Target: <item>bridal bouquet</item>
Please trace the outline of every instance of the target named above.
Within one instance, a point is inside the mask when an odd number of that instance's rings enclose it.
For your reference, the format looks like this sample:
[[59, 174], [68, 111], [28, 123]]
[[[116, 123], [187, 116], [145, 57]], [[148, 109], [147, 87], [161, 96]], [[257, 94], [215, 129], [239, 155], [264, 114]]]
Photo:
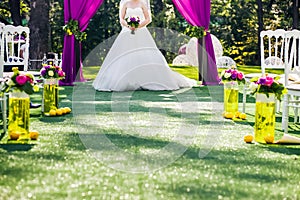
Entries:
[[[127, 19], [126, 17], [127, 24], [132, 27], [137, 28], [138, 28], [140, 21], [139, 17], [128, 17]], [[133, 31], [132, 29], [131, 34], [135, 34], [134, 29]]]

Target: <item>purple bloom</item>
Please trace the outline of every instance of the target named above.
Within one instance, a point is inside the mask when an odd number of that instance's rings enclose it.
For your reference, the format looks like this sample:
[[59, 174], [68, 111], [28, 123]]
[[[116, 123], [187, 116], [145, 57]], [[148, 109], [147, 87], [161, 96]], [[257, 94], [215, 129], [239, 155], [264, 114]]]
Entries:
[[236, 70], [231, 71], [232, 75], [231, 73], [231, 77], [234, 81], [238, 76], [238, 74]]
[[266, 78], [265, 77], [261, 77], [261, 79], [260, 77], [257, 83], [263, 85], [267, 84], [266, 83]]
[[47, 70], [43, 69], [44, 70], [40, 70], [42, 71], [40, 72], [43, 77], [46, 76]]
[[46, 69], [50, 69], [52, 67], [48, 65], [43, 67]]

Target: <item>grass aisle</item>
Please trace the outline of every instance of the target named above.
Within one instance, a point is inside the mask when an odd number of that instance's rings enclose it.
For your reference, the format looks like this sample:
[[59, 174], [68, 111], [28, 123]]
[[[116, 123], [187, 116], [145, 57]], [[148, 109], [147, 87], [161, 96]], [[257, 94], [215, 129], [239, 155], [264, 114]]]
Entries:
[[[90, 82], [72, 87], [65, 87], [60, 92], [61, 107], [74, 107], [71, 114], [58, 117], [42, 117], [39, 109], [31, 111], [31, 128], [40, 131], [39, 140], [31, 145], [16, 146], [0, 143], [0, 199], [152, 199], [300, 199], [300, 175], [299, 146], [247, 144], [243, 142], [243, 135], [253, 133], [254, 117], [254, 100], [249, 96], [246, 110], [248, 119], [244, 121], [226, 120], [222, 118], [223, 87], [199, 87], [187, 90], [171, 91], [140, 91], [125, 93], [94, 92]], [[277, 116], [276, 132], [280, 134], [280, 115]], [[41, 94], [32, 97], [38, 102]], [[299, 136], [299, 131], [293, 133]]]

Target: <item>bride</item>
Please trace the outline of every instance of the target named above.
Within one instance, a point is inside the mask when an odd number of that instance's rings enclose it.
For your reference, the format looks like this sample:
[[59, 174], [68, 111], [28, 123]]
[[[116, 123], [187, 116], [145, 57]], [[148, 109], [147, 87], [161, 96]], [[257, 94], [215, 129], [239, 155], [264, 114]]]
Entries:
[[[122, 26], [122, 30], [116, 39], [105, 59], [98, 73], [96, 78], [93, 82], [93, 86], [96, 90], [103, 91], [119, 91], [142, 90], [176, 90], [185, 87], [192, 87], [197, 85], [196, 81], [188, 78], [178, 73], [171, 70], [162, 54], [157, 47], [150, 33], [146, 27], [151, 21], [150, 11], [149, 3], [144, 2], [144, 0], [121, 0], [120, 7], [120, 22]], [[128, 19], [133, 17], [140, 20], [137, 28], [130, 26]]]

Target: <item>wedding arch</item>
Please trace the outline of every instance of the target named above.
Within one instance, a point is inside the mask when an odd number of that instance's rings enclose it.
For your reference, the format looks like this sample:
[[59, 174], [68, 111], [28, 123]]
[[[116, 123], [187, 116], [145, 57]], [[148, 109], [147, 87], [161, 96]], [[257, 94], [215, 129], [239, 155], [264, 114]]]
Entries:
[[[219, 84], [219, 81], [212, 41], [209, 31], [210, 15], [210, 0], [172, 0], [175, 6], [188, 23], [194, 26], [205, 28], [205, 36], [198, 39], [199, 43], [203, 48], [198, 48], [199, 72], [199, 77], [203, 82], [204, 85], [214, 85]], [[66, 75], [66, 79], [60, 82], [61, 85], [73, 85], [74, 82], [81, 82], [85, 81], [82, 73], [81, 54], [81, 43], [75, 39], [74, 34], [70, 35], [66, 34], [64, 37], [64, 43], [62, 59], [62, 68]], [[75, 20], [78, 21], [79, 30], [82, 32], [86, 29], [90, 20], [94, 15], [105, 0], [64, 0], [64, 13], [65, 25], [71, 20]]]

